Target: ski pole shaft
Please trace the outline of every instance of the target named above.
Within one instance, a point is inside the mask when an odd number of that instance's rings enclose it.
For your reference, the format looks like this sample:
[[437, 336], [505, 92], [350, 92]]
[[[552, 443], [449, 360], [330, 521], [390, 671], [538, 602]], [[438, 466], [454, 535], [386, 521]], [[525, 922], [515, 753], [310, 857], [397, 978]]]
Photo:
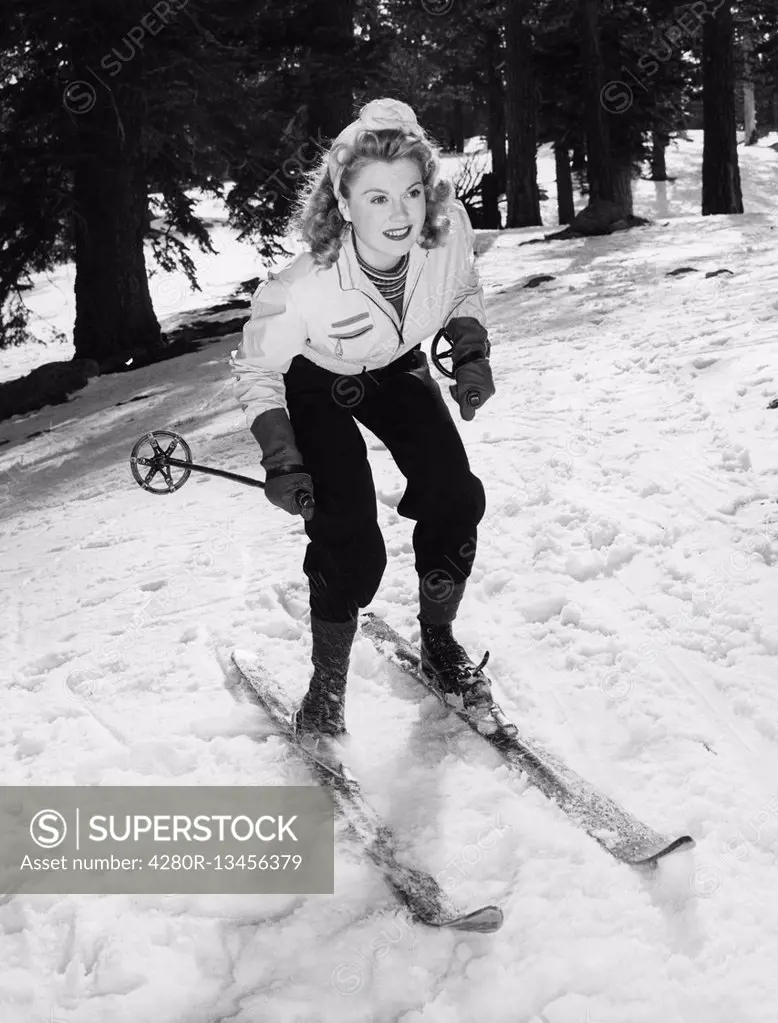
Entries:
[[[175, 467], [187, 469], [191, 471], [197, 471], [242, 483], [249, 486], [265, 489], [265, 483], [255, 479], [231, 472], [168, 457], [165, 464]], [[305, 490], [298, 490], [295, 495], [295, 501], [301, 509], [313, 508], [315, 504], [313, 496]]]
[[203, 466], [182, 460], [169, 457], [165, 459], [165, 464], [171, 466], [205, 473], [263, 489], [265, 486], [264, 482], [224, 470]]

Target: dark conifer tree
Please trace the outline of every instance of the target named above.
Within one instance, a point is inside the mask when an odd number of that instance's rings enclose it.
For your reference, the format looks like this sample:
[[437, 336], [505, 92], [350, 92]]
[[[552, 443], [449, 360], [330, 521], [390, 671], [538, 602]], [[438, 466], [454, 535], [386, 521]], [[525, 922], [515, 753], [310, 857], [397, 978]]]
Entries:
[[734, 34], [731, 0], [721, 0], [715, 14], [705, 20], [703, 42], [703, 83], [704, 141], [702, 179], [702, 215], [744, 213], [738, 160], [735, 112]]

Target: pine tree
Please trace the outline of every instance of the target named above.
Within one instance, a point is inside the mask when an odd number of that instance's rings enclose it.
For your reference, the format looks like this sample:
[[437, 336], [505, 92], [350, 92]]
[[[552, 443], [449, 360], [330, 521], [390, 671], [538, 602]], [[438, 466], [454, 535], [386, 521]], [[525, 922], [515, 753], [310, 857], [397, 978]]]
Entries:
[[603, 98], [606, 81], [602, 50], [600, 20], [600, 0], [579, 0], [579, 9], [582, 57], [584, 117], [587, 152], [587, 180], [589, 188], [590, 201], [615, 201], [614, 171], [610, 127]]
[[[143, 243], [149, 240], [162, 270], [183, 269], [197, 286], [188, 240], [212, 252], [207, 227], [194, 215], [193, 189], [225, 197], [237, 225], [266, 258], [283, 252], [283, 234], [296, 194], [298, 174], [320, 155], [322, 139], [308, 135], [305, 76], [310, 69], [291, 30], [307, 23], [308, 38], [315, 38], [311, 0], [272, 1], [260, 7], [249, 0], [222, 0], [218, 6], [199, 0], [161, 0], [151, 7], [140, 0], [75, 0], [65, 8], [54, 0], [21, 0], [0, 25], [0, 44], [5, 82], [0, 88], [0, 145], [17, 157], [0, 165], [0, 239], [4, 254], [0, 277], [0, 310], [24, 287], [28, 275], [69, 258], [76, 262], [75, 356], [94, 358], [104, 366], [123, 366], [130, 352], [137, 362], [155, 358], [161, 344], [160, 329], [151, 306]], [[345, 78], [347, 71], [330, 57], [319, 63]], [[299, 19], [289, 18], [292, 5], [297, 3]], [[156, 216], [165, 218], [162, 228], [152, 225]]]
[[506, 12], [506, 120], [508, 144], [507, 175], [507, 228], [542, 225], [537, 177], [537, 100], [534, 69], [533, 45], [529, 17], [532, 9], [529, 0], [509, 0]]
[[704, 133], [702, 180], [702, 215], [744, 213], [738, 160], [735, 112], [734, 35], [731, 0], [720, 0], [718, 8], [713, 16], [706, 18], [703, 31]]
[[741, 0], [734, 9], [739, 28], [748, 35], [753, 47], [747, 55], [748, 69], [744, 65], [741, 78], [753, 80], [755, 108], [755, 120], [758, 134], [760, 128], [778, 130], [778, 0]]

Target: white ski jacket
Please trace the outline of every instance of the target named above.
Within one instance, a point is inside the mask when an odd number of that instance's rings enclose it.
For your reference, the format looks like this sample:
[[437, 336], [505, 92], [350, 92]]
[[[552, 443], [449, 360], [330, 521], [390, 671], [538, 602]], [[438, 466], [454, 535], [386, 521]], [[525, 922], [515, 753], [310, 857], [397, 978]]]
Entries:
[[[236, 379], [235, 390], [250, 427], [256, 417], [273, 408], [286, 409], [284, 375], [296, 355], [302, 355], [320, 367], [339, 375], [352, 375], [386, 366], [451, 322], [452, 341], [463, 334], [486, 348], [486, 318], [483, 293], [474, 264], [473, 249], [474, 232], [463, 204], [455, 199], [446, 210], [452, 225], [442, 246], [425, 250], [417, 244], [411, 249], [401, 318], [364, 274], [357, 261], [351, 232], [347, 232], [337, 261], [328, 269], [317, 267], [309, 253], [300, 255], [277, 273], [271, 272], [252, 297], [251, 318], [245, 323], [241, 345], [231, 353], [230, 365]], [[455, 322], [470, 317], [470, 323]]]

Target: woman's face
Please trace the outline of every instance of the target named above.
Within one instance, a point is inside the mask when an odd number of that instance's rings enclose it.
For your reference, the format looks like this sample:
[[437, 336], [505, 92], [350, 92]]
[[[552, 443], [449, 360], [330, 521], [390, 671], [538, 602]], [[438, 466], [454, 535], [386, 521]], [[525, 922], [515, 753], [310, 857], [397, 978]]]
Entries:
[[351, 222], [359, 254], [369, 264], [377, 269], [389, 269], [414, 246], [421, 233], [426, 214], [426, 201], [421, 172], [417, 163], [408, 157], [391, 162], [374, 161], [362, 168], [350, 185], [350, 199], [338, 198], [339, 209], [344, 218]]

